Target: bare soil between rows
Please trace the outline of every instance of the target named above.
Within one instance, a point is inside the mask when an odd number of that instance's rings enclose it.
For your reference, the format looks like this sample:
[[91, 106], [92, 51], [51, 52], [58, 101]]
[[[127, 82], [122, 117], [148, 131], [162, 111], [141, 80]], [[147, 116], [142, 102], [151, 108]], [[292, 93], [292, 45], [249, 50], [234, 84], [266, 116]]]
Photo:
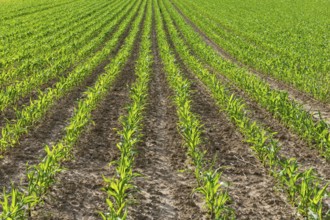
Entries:
[[105, 201], [106, 197], [106, 193], [101, 190], [104, 185], [102, 175], [109, 177], [113, 175], [113, 170], [109, 166], [109, 162], [116, 160], [120, 156], [116, 144], [119, 140], [116, 130], [121, 127], [118, 121], [120, 115], [125, 113], [125, 106], [128, 102], [128, 96], [129, 86], [135, 79], [134, 74], [134, 64], [132, 59], [126, 66], [113, 87], [97, 109], [93, 113], [93, 125], [89, 126], [76, 145], [73, 151], [74, 159], [63, 164], [65, 170], [57, 176], [57, 182], [51, 189], [45, 200], [44, 206], [37, 208], [33, 214], [33, 219], [100, 219], [99, 211], [104, 211], [107, 209]]
[[[311, 146], [296, 135], [295, 132], [288, 128], [279, 121], [281, 120], [274, 119], [271, 114], [261, 107], [239, 88], [235, 86], [225, 77], [218, 73], [219, 80], [224, 82], [225, 85], [244, 100], [246, 100], [247, 106], [249, 110], [248, 113], [249, 117], [265, 127], [277, 132], [276, 133], [275, 137], [279, 140], [282, 147], [280, 154], [288, 158], [296, 158], [300, 166], [301, 171], [311, 168], [315, 169], [316, 173], [320, 178], [322, 184], [325, 185], [329, 180], [329, 169], [330, 171], [329, 163], [323, 158], [319, 154], [316, 149], [311, 149]], [[203, 36], [205, 41], [226, 58], [231, 60], [231, 57], [217, 45], [213, 42], [193, 24], [188, 20], [187, 22], [195, 28], [195, 30]], [[310, 98], [307, 94], [310, 102], [315, 103], [316, 109], [327, 109], [325, 104]], [[323, 204], [326, 210], [330, 208], [330, 199], [325, 199]], [[307, 96], [305, 94], [295, 90], [293, 90], [294, 94], [299, 94], [304, 100]], [[206, 65], [211, 72], [215, 72], [212, 68]], [[301, 100], [295, 100], [300, 103], [301, 103]], [[324, 110], [325, 113], [326, 114], [328, 110]], [[183, 38], [185, 37], [180, 33]], [[311, 109], [308, 110], [312, 113]], [[277, 82], [281, 84], [283, 82]]]
[[216, 156], [216, 168], [221, 167], [222, 175], [222, 180], [229, 183], [229, 194], [233, 200], [232, 207], [235, 211], [238, 219], [296, 219], [295, 211], [287, 202], [285, 195], [276, 191], [276, 182], [269, 174], [255, 156], [253, 152], [248, 145], [243, 143], [243, 138], [234, 125], [229, 120], [224, 113], [220, 112], [208, 93], [197, 80], [191, 79], [195, 83], [192, 83], [192, 89], [194, 89], [192, 106], [194, 112], [198, 113], [204, 126], [204, 131], [203, 135], [205, 150], [208, 151], [207, 157], [211, 162]]
[[[18, 184], [25, 177], [26, 163], [33, 165], [39, 162], [41, 158], [45, 155], [44, 146], [47, 145], [51, 146], [53, 144], [63, 136], [65, 132], [64, 129], [73, 113], [75, 107], [78, 100], [84, 96], [83, 93], [87, 87], [91, 86], [95, 81], [100, 72], [97, 68], [83, 83], [57, 102], [41, 121], [37, 123], [33, 129], [28, 134], [24, 135], [20, 138], [21, 140], [18, 145], [8, 149], [3, 159], [0, 160], [0, 187], [8, 186], [10, 182]], [[100, 64], [101, 66], [105, 64]]]
[[[60, 81], [61, 77], [68, 77], [71, 72], [82, 63], [86, 62], [90, 57], [86, 57], [80, 60], [61, 71], [57, 76], [44, 83], [34, 90], [20, 98], [17, 102], [11, 105], [2, 112], [0, 112], [0, 128], [4, 127], [6, 122], [15, 120], [16, 116], [15, 111], [20, 111], [30, 103], [30, 100], [34, 100], [38, 98], [38, 95], [42, 92], [46, 92], [50, 88], [54, 88], [55, 85]], [[113, 35], [117, 30], [119, 26], [125, 19], [123, 16], [113, 28], [112, 30], [107, 33], [102, 43], [91, 52], [92, 55], [102, 50], [107, 42], [110, 40]], [[111, 52], [111, 56], [115, 55], [118, 51], [123, 43], [125, 38], [126, 37], [122, 37], [127, 35], [129, 31], [129, 27], [120, 39], [115, 49]], [[103, 29], [108, 23], [105, 23], [91, 36], [96, 37], [99, 31]], [[108, 62], [105, 62], [97, 67], [101, 71]], [[130, 7], [131, 10], [135, 5], [136, 3], [132, 5]], [[133, 19], [138, 15], [136, 13]], [[93, 71], [98, 73], [98, 70]], [[125, 8], [129, 6], [126, 4]], [[43, 70], [46, 71], [47, 69]]]

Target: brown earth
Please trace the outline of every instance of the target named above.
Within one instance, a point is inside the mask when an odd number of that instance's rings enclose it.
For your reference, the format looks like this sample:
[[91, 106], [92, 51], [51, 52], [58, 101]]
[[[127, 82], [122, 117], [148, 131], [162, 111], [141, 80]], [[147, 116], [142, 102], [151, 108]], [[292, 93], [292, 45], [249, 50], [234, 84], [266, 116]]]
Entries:
[[190, 77], [192, 84], [192, 89], [194, 90], [192, 103], [193, 111], [197, 113], [204, 125], [204, 130], [203, 137], [206, 150], [208, 150], [208, 157], [210, 161], [215, 155], [217, 159], [216, 167], [221, 167], [223, 172], [222, 179], [230, 184], [229, 189], [229, 195], [233, 198], [233, 202], [232, 206], [236, 213], [238, 219], [297, 219], [298, 217], [293, 213], [297, 212], [288, 203], [284, 195], [277, 191], [276, 186], [276, 182], [269, 175], [258, 159], [254, 156], [254, 152], [250, 149], [248, 145], [243, 143], [243, 138], [239, 133], [236, 128], [229, 120], [224, 113], [220, 112], [212, 99], [205, 89], [193, 79]]
[[[328, 162], [323, 158], [320, 155], [316, 149], [312, 149], [311, 146], [296, 135], [294, 131], [292, 131], [280, 122], [280, 120], [274, 119], [271, 114], [266, 111], [265, 109], [258, 105], [255, 101], [251, 100], [247, 94], [239, 88], [234, 85], [224, 76], [218, 73], [218, 78], [233, 92], [244, 100], [246, 101], [248, 112], [249, 117], [263, 126], [270, 129], [272, 131], [276, 131], [275, 137], [279, 140], [282, 147], [280, 153], [283, 156], [289, 158], [293, 157], [296, 158], [300, 166], [301, 170], [305, 170], [310, 168], [314, 168], [320, 178], [322, 183], [325, 184], [329, 181], [330, 171], [330, 166]], [[232, 60], [233, 58], [229, 57], [229, 55], [213, 42], [193, 24], [187, 19], [187, 23], [191, 24], [195, 29], [197, 31], [204, 37], [206, 42], [228, 59]], [[324, 202], [324, 206], [330, 208], [330, 202], [327, 198]], [[318, 101], [314, 100], [319, 104], [317, 108], [321, 108], [324, 107], [324, 104]], [[212, 72], [216, 72], [215, 70], [208, 66], [206, 67]], [[184, 37], [181, 33], [181, 37], [185, 38]], [[300, 95], [304, 94], [300, 92]], [[181, 14], [183, 12], [178, 12]], [[200, 114], [203, 116], [205, 114]], [[301, 97], [305, 97], [304, 95]]]
[[[282, 146], [280, 153], [284, 156], [288, 158], [295, 157], [303, 169], [314, 168], [318, 171], [320, 177], [325, 180], [322, 182], [327, 182], [329, 181], [328, 177], [330, 176], [330, 166], [328, 162], [322, 157], [320, 155], [316, 149], [312, 149], [310, 145], [303, 140], [293, 131], [282, 124], [280, 120], [274, 119], [270, 113], [253, 100], [241, 89], [233, 84], [229, 79], [217, 72], [209, 66], [207, 66], [210, 72], [217, 74], [218, 78], [222, 82], [235, 94], [239, 97], [246, 101], [248, 112], [249, 117], [265, 127], [277, 132], [275, 136], [280, 142]], [[213, 42], [190, 21], [179, 11], [180, 14], [184, 16], [185, 19], [187, 19], [187, 23], [191, 24], [195, 29], [198, 32], [204, 37], [206, 42], [225, 57], [233, 62], [237, 62], [228, 54], [221, 48]], [[179, 10], [176, 6], [174, 7]]]
[[128, 102], [128, 97], [129, 85], [133, 82], [135, 78], [133, 74], [134, 70], [134, 63], [131, 59], [115, 83], [104, 100], [93, 114], [93, 123], [81, 137], [73, 151], [74, 160], [62, 164], [65, 170], [58, 175], [56, 184], [50, 190], [49, 194], [45, 199], [45, 203], [43, 207], [37, 208], [32, 219], [99, 219], [100, 217], [97, 211], [105, 211], [106, 207], [105, 200], [107, 194], [100, 189], [104, 186], [102, 175], [107, 176], [113, 176], [113, 171], [109, 166], [109, 162], [116, 160], [119, 154], [116, 144], [119, 138], [115, 131], [121, 126], [118, 121], [120, 114], [125, 113], [125, 106]]

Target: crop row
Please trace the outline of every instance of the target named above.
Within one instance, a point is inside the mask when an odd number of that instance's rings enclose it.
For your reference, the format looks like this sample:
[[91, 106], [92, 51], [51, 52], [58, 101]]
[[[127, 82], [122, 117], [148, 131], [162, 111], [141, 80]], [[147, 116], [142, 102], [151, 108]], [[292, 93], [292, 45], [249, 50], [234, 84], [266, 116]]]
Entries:
[[[74, 33], [81, 31], [80, 25], [87, 26], [91, 21], [104, 13], [105, 9], [110, 6], [115, 6], [118, 2], [112, 3], [105, 3], [97, 5], [83, 5], [77, 10], [68, 15], [63, 14], [57, 22], [53, 21], [48, 24], [47, 28], [36, 33], [32, 33], [30, 29], [35, 27], [28, 27], [27, 37], [15, 35], [16, 39], [10, 38], [7, 40], [2, 39], [4, 47], [1, 53], [3, 57], [2, 62], [2, 66], [3, 70], [7, 70], [11, 68], [17, 67], [25, 63], [28, 57], [32, 63], [41, 54], [37, 54], [48, 50], [45, 49], [51, 48], [54, 50], [63, 45], [69, 36], [73, 37], [76, 35], [70, 36]], [[42, 44], [38, 47], [33, 47], [36, 42]], [[43, 21], [38, 21], [42, 24], [43, 24]]]
[[[17, 29], [3, 36], [4, 41], [17, 44], [18, 52], [6, 46], [0, 46], [0, 53], [8, 57], [0, 60], [0, 86], [6, 87], [0, 91], [0, 111], [5, 111], [13, 107], [17, 118], [5, 123], [1, 130], [0, 147], [0, 159], [4, 156], [8, 148], [13, 146], [56, 105], [58, 101], [92, 77], [94, 83], [89, 85], [74, 106], [74, 110], [66, 125], [64, 135], [51, 146], [46, 145], [43, 159], [36, 165], [27, 165], [25, 185], [12, 185], [4, 190], [0, 200], [0, 219], [26, 219], [31, 216], [31, 211], [38, 206], [42, 207], [42, 203], [50, 187], [55, 184], [58, 173], [65, 169], [62, 163], [72, 158], [72, 149], [91, 123], [93, 112], [108, 93], [132, 55], [135, 46], [139, 45], [139, 54], [133, 69], [138, 79], [131, 86], [126, 113], [119, 118], [121, 129], [117, 132], [120, 139], [116, 145], [120, 152], [119, 160], [110, 162], [115, 172], [112, 177], [103, 177], [107, 197], [106, 202], [108, 209], [99, 213], [104, 220], [127, 219], [131, 194], [136, 187], [133, 183], [134, 178], [139, 175], [134, 169], [137, 145], [142, 139], [142, 129], [150, 82], [151, 66], [154, 59], [151, 48], [152, 44], [151, 38], [155, 37], [166, 78], [173, 95], [172, 99], [178, 118], [177, 127], [182, 139], [197, 185], [192, 193], [200, 193], [211, 219], [236, 219], [235, 212], [230, 205], [231, 195], [222, 179], [222, 172], [209, 157], [203, 138], [204, 129], [199, 115], [194, 113], [191, 106], [194, 101], [192, 97], [191, 79], [207, 91], [214, 101], [218, 110], [224, 112], [236, 126], [257, 157], [287, 196], [291, 204], [307, 219], [326, 219], [330, 217], [330, 211], [323, 208], [323, 201], [330, 194], [327, 190], [329, 185], [313, 168], [303, 169], [294, 158], [288, 158], [281, 155], [282, 143], [274, 137], [275, 132], [263, 126], [261, 121], [251, 119], [245, 100], [232, 92], [231, 87], [239, 88], [249, 98], [253, 100], [301, 137], [308, 141], [310, 146], [315, 146], [326, 159], [330, 159], [330, 140], [329, 125], [323, 119], [316, 120], [296, 102], [291, 100], [286, 92], [276, 90], [259, 77], [230, 59], [220, 56], [215, 49], [206, 43], [201, 33], [196, 32], [193, 25], [187, 25], [187, 17], [193, 22], [212, 40], [243, 62], [251, 66], [255, 66], [262, 71], [276, 74], [285, 73], [281, 80], [288, 76], [304, 90], [310, 92], [320, 99], [327, 97], [328, 87], [316, 92], [315, 88], [306, 86], [306, 80], [322, 72], [321, 63], [316, 63], [305, 78], [296, 75], [305, 67], [295, 68], [297, 59], [292, 53], [294, 46], [288, 52], [268, 42], [258, 46], [260, 39], [248, 32], [244, 33], [229, 25], [221, 26], [221, 21], [215, 18], [214, 10], [207, 11], [203, 6], [200, 13], [195, 13], [200, 4], [199, 0], [195, 2], [170, 0], [147, 0], [103, 2], [99, 4], [74, 1], [69, 3], [65, 0], [56, 3], [46, 2], [42, 4], [13, 11], [0, 18], [7, 26], [0, 30], [10, 27], [17, 22], [24, 27], [21, 32]], [[21, 99], [29, 95], [34, 91], [39, 91], [36, 99], [16, 110], [15, 105]], [[52, 18], [48, 18], [54, 10], [69, 8], [75, 5], [82, 6], [73, 12], [62, 12]], [[51, 29], [47, 29], [44, 22], [54, 22], [57, 18], [61, 18]], [[39, 33], [30, 38], [29, 28], [34, 27]], [[293, 62], [277, 65], [287, 55]], [[32, 21], [40, 13], [47, 17], [39, 21]], [[41, 88], [53, 80], [52, 86], [42, 90]], [[300, 65], [310, 65], [309, 61], [302, 59]], [[36, 47], [36, 42], [42, 42], [47, 47]], [[155, 28], [156, 36], [151, 36], [152, 28]], [[234, 33], [240, 34], [236, 40]], [[254, 58], [260, 56], [260, 62]], [[246, 52], [241, 53], [242, 47]]]
[[[44, 4], [38, 4], [40, 2], [34, 2], [38, 5], [36, 5], [32, 7], [30, 6], [34, 4], [30, 2], [29, 1], [30, 7], [25, 4], [25, 2], [15, 2], [16, 4], [16, 9], [12, 10], [9, 10], [9, 8], [12, 9], [12, 5], [8, 5], [4, 4], [2, 10], [7, 11], [9, 11], [4, 15], [6, 16], [1, 16], [0, 19], [3, 21], [10, 21], [17, 20], [17, 18], [24, 19], [28, 18], [27, 17], [35, 15], [40, 12], [59, 7], [67, 4], [72, 2], [68, 2], [65, 0], [59, 0], [61, 1], [53, 2], [49, 1], [48, 3]], [[22, 7], [22, 8], [17, 10], [18, 7]], [[7, 6], [9, 7], [7, 9], [6, 5]], [[36, 6], [39, 5], [40, 7]]]
[[[54, 11], [50, 11], [45, 14], [36, 14], [35, 18], [27, 19], [29, 18], [24, 19], [24, 24], [18, 19], [14, 19], [12, 24], [6, 28], [4, 23], [1, 27], [0, 43], [0, 54], [2, 55], [0, 61], [0, 70], [5, 67], [6, 67], [14, 61], [18, 62], [22, 61], [17, 53], [28, 55], [20, 48], [33, 48], [33, 45], [37, 42], [41, 43], [42, 37], [51, 35], [55, 32], [52, 29], [59, 26], [65, 27], [69, 22], [74, 20], [79, 21], [79, 18], [84, 11], [88, 11], [90, 6], [91, 10], [97, 6], [90, 3], [83, 3], [73, 2], [70, 4], [64, 6], [59, 14], [58, 18]], [[78, 10], [72, 10], [72, 7], [78, 7], [79, 4], [82, 7]], [[78, 17], [78, 20], [74, 19]], [[62, 23], [67, 21], [68, 23]], [[53, 9], [56, 11], [57, 9]]]
[[[7, 43], [21, 43], [28, 42], [30, 37], [34, 35], [38, 35], [39, 36], [45, 32], [49, 32], [52, 26], [56, 25], [55, 21], [58, 20], [58, 23], [61, 24], [63, 20], [67, 20], [67, 18], [71, 17], [73, 14], [80, 15], [82, 11], [86, 11], [87, 7], [91, 7], [91, 8], [95, 7], [93, 2], [86, 3], [84, 4], [80, 2], [72, 2], [73, 4], [66, 5], [62, 8], [59, 8], [64, 11], [60, 11], [56, 14], [53, 12], [59, 9], [55, 7], [54, 11], [50, 10], [51, 11], [45, 11], [45, 13], [36, 14], [36, 17], [32, 18], [27, 18], [22, 21], [18, 19], [12, 20], [16, 23], [12, 24], [8, 24], [7, 27], [5, 23], [2, 27], [4, 31], [3, 35], [1, 35], [1, 38], [4, 43], [4, 48], [8, 48]], [[78, 10], [73, 10], [72, 7], [77, 7], [78, 5], [80, 6]], [[49, 31], [46, 27], [47, 23], [49, 26]], [[48, 16], [53, 15], [54, 16]]]
[[167, 74], [167, 79], [171, 88], [174, 92], [173, 102], [175, 103], [179, 120], [178, 124], [178, 128], [183, 138], [187, 153], [191, 160], [194, 167], [194, 172], [198, 185], [198, 186], [194, 191], [199, 192], [203, 195], [204, 201], [210, 215], [211, 219], [222, 219], [233, 218], [234, 214], [227, 204], [230, 198], [226, 190], [222, 186], [220, 181], [221, 173], [208, 164], [205, 157], [205, 153], [201, 148], [202, 139], [200, 134], [203, 132], [201, 123], [198, 119], [198, 116], [191, 111], [190, 84], [188, 80], [184, 78], [175, 60], [175, 58], [168, 42], [164, 28], [164, 24], [160, 12], [160, 8], [157, 1], [156, 2], [155, 14], [156, 18], [156, 29], [159, 48], [162, 61], [164, 65], [164, 69]]
[[[223, 37], [226, 41], [230, 41], [235, 34], [240, 45], [249, 44], [257, 50], [262, 50], [273, 58], [276, 54], [281, 59], [284, 57], [296, 62], [299, 57], [304, 59], [299, 60], [301, 67], [296, 68], [302, 68], [307, 65], [317, 71], [324, 73], [325, 68], [322, 64], [322, 57], [326, 57], [326, 54], [323, 55], [325, 47], [319, 47], [322, 42], [322, 37], [318, 36], [313, 36], [313, 38], [306, 38], [307, 36], [305, 30], [300, 32], [301, 39], [297, 39], [297, 34], [292, 31], [297, 31], [294, 26], [287, 34], [280, 35], [275, 31], [284, 28], [286, 20], [291, 18], [288, 18], [294, 14], [290, 13], [285, 13], [286, 8], [282, 8], [284, 12], [279, 15], [287, 18], [276, 24], [272, 17], [268, 17], [268, 22], [267, 27], [263, 26], [265, 28], [273, 27], [272, 31], [267, 31], [263, 36], [258, 34], [252, 33], [252, 29], [261, 24], [254, 24], [253, 26], [249, 27], [250, 18], [242, 20], [241, 18], [231, 14], [230, 18], [236, 25], [226, 23], [227, 19], [223, 19], [222, 15], [214, 16], [214, 13], [220, 8], [214, 8], [210, 10], [202, 10], [205, 16], [204, 19], [212, 23], [212, 27], [216, 25], [221, 28], [221, 30], [217, 30], [218, 34]], [[299, 47], [302, 43], [309, 44], [309, 52], [313, 54], [313, 56], [306, 59], [306, 51], [307, 47]], [[314, 28], [319, 32], [325, 31], [325, 27], [322, 27], [322, 20], [320, 20]], [[265, 8], [258, 8], [261, 13], [252, 15], [258, 17], [264, 16], [263, 11], [268, 5], [261, 5]], [[236, 12], [250, 14], [245, 8], [236, 8]], [[188, 5], [192, 8], [198, 7], [198, 2], [193, 2], [195, 3]], [[237, 28], [236, 23], [242, 21], [241, 28]], [[291, 43], [295, 43], [290, 45], [286, 41], [284, 45], [282, 40], [286, 40]], [[282, 48], [287, 46], [289, 46], [286, 51]], [[316, 7], [312, 3], [309, 7]], [[310, 22], [315, 22], [315, 20], [311, 19]], [[312, 28], [307, 26], [305, 28], [307, 29]], [[297, 14], [301, 12], [297, 10]], [[324, 16], [319, 18], [324, 19]], [[310, 14], [310, 11], [306, 12]], [[244, 32], [243, 29], [247, 29]], [[273, 38], [277, 36], [277, 39]], [[289, 35], [292, 38], [288, 38]], [[226, 6], [233, 7], [228, 5]]]

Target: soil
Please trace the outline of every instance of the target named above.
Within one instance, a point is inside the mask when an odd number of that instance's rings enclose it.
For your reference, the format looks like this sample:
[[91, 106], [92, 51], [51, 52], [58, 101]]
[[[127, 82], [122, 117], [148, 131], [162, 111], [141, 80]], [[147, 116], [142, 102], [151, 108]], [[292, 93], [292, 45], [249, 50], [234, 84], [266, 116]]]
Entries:
[[114, 175], [113, 170], [109, 166], [109, 162], [118, 159], [119, 152], [116, 146], [119, 138], [115, 131], [120, 125], [118, 121], [120, 115], [125, 112], [125, 106], [128, 102], [128, 94], [129, 86], [135, 78], [133, 75], [133, 64], [131, 60], [105, 99], [93, 114], [93, 123], [81, 137], [73, 151], [74, 160], [64, 163], [65, 170], [58, 175], [56, 184], [50, 189], [49, 194], [45, 199], [45, 203], [43, 207], [39, 207], [34, 213], [32, 219], [99, 219], [100, 217], [96, 211], [102, 211], [106, 210], [106, 193], [101, 190], [104, 185], [102, 175], [108, 177]]
[[[220, 81], [222, 81], [230, 90], [241, 98], [246, 101], [248, 112], [249, 117], [265, 127], [277, 132], [275, 136], [280, 142], [282, 146], [280, 153], [284, 156], [288, 158], [295, 157], [303, 169], [314, 168], [318, 171], [320, 177], [326, 181], [329, 181], [328, 178], [330, 175], [330, 166], [325, 159], [320, 156], [316, 149], [311, 149], [311, 146], [296, 135], [294, 131], [292, 131], [280, 122], [280, 120], [274, 119], [270, 113], [260, 106], [254, 101], [243, 91], [232, 83], [224, 76], [220, 74], [217, 74]], [[238, 62], [227, 53], [221, 48], [213, 42], [203, 33], [191, 21], [187, 20], [187, 22], [193, 26], [195, 30], [199, 32], [205, 39], [205, 41], [225, 57], [233, 62]], [[216, 72], [212, 68], [208, 66], [208, 69], [212, 72]], [[184, 16], [181, 11], [178, 12]], [[175, 6], [178, 11], [179, 9]]]
[[222, 167], [222, 180], [229, 183], [229, 194], [233, 199], [232, 207], [235, 211], [238, 219], [297, 219], [296, 212], [286, 200], [285, 195], [276, 191], [276, 182], [269, 175], [258, 159], [255, 157], [253, 152], [248, 145], [243, 143], [243, 137], [237, 131], [237, 129], [222, 112], [218, 112], [218, 108], [202, 86], [197, 84], [190, 76], [192, 84], [192, 88], [194, 92], [192, 97], [193, 101], [192, 103], [193, 111], [197, 113], [204, 125], [204, 129], [203, 138], [205, 147], [208, 152], [209, 161], [216, 155], [217, 161], [217, 167]]
[[[299, 165], [301, 171], [307, 170], [311, 168], [315, 169], [315, 173], [320, 179], [320, 181], [323, 186], [329, 182], [330, 170], [330, 165], [328, 161], [320, 155], [317, 149], [314, 148], [305, 141], [300, 138], [295, 132], [283, 125], [280, 120], [274, 119], [272, 115], [259, 105], [248, 97], [245, 93], [236, 87], [230, 85], [230, 90], [244, 100], [248, 111], [248, 116], [262, 126], [271, 132], [277, 132], [274, 136], [279, 142], [280, 146], [281, 146], [280, 155], [287, 158], [295, 158]], [[324, 200], [324, 206], [330, 210], [330, 199], [328, 198]], [[227, 80], [220, 76], [221, 80], [225, 81]], [[327, 189], [330, 190], [330, 185]]]
[[25, 176], [26, 162], [30, 165], [37, 164], [45, 154], [44, 147], [46, 145], [52, 145], [64, 135], [64, 129], [73, 113], [77, 100], [78, 100], [85, 95], [83, 93], [87, 87], [93, 84], [100, 73], [99, 71], [94, 71], [86, 80], [86, 81], [63, 98], [58, 101], [50, 111], [46, 114], [45, 118], [38, 123], [27, 135], [23, 135], [19, 144], [12, 149], [8, 149], [3, 159], [0, 160], [0, 187], [8, 186], [10, 182], [18, 183]]
[[[237, 95], [246, 101], [248, 112], [249, 117], [271, 131], [277, 131], [274, 137], [279, 140], [282, 147], [280, 151], [281, 155], [287, 158], [296, 158], [299, 164], [301, 171], [306, 170], [312, 168], [316, 171], [316, 173], [320, 178], [321, 183], [324, 185], [329, 181], [330, 169], [330, 165], [325, 159], [321, 157], [317, 150], [310, 147], [310, 145], [296, 135], [294, 131], [291, 130], [281, 123], [280, 120], [274, 119], [271, 114], [261, 107], [246, 94], [242, 90], [235, 86], [225, 77], [218, 73], [219, 80], [225, 83], [228, 88]], [[205, 41], [209, 44], [225, 57], [228, 59], [232, 59], [228, 54], [217, 45], [208, 38], [207, 38], [205, 34], [201, 33], [206, 38]], [[324, 103], [320, 103], [320, 102], [313, 99], [316, 103], [317, 108], [326, 108]], [[324, 206], [330, 208], [330, 200], [326, 199], [324, 202]], [[207, 66], [207, 68], [212, 72], [216, 72], [211, 67]], [[305, 96], [301, 92], [297, 93], [304, 98]], [[191, 23], [189, 20], [186, 22]], [[195, 24], [190, 24], [193, 26]], [[328, 191], [330, 188], [328, 186]]]

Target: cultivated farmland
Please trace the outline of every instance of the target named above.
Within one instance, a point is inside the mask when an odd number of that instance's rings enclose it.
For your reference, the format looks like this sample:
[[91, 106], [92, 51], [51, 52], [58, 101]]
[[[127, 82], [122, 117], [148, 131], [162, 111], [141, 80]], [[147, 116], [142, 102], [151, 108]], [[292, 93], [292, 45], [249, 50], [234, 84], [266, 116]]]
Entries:
[[314, 220], [330, 219], [330, 2], [326, 0], [299, 1], [211, 0], [131, 0], [70, 0], [0, 0], [0, 188], [0, 219], [102, 219], [106, 220], [135, 219], [302, 219]]

